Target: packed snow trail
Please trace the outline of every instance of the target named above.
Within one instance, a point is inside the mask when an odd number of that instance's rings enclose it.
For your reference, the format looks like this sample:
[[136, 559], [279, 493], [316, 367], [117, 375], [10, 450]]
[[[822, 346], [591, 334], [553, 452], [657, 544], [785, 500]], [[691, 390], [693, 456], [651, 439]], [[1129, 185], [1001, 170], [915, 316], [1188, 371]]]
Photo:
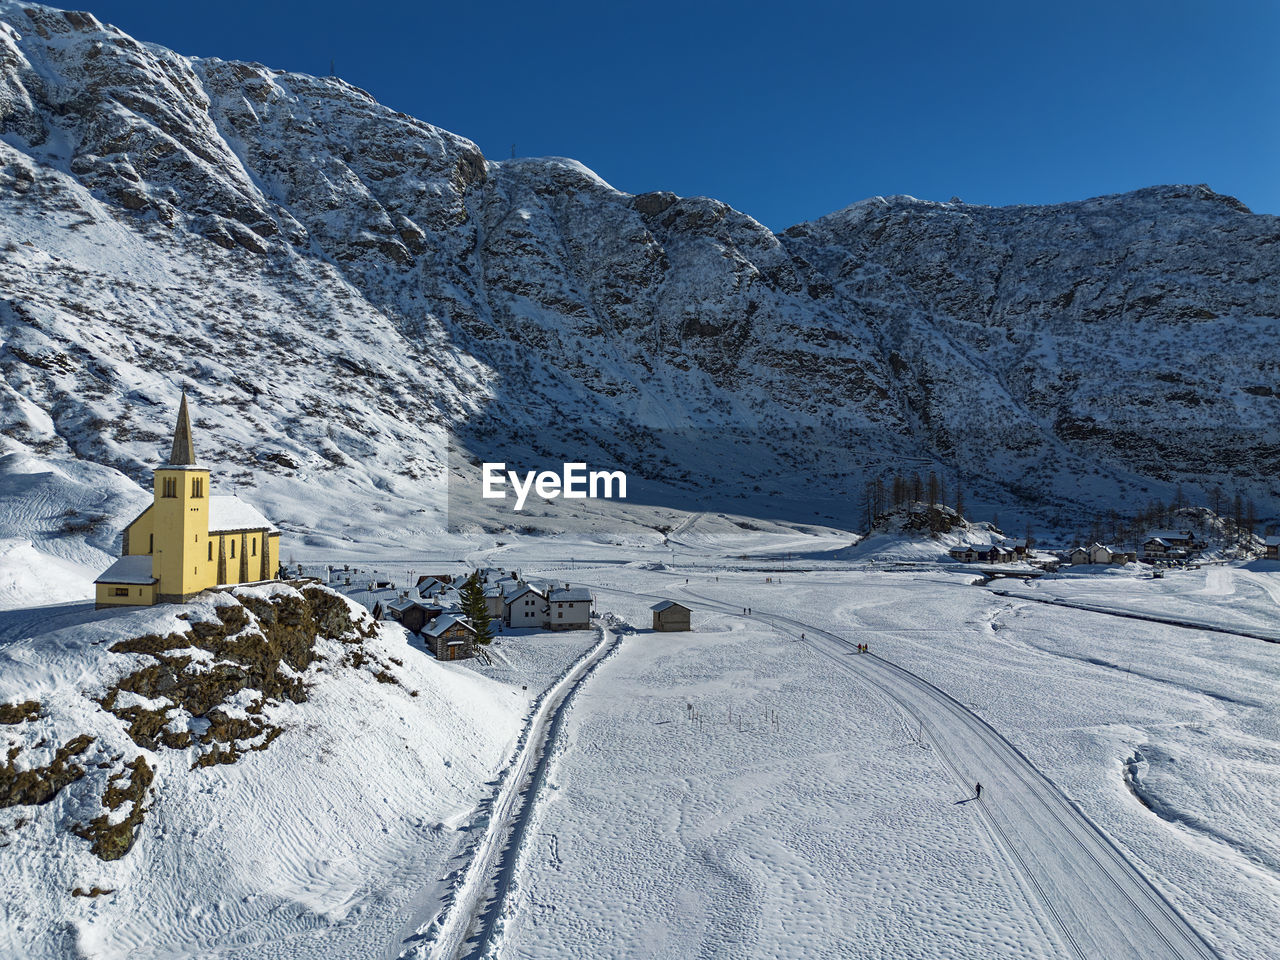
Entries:
[[[815, 625], [783, 615], [753, 612], [746, 618], [786, 630], [829, 659], [835, 666], [874, 686], [905, 712], [925, 733], [958, 784], [970, 798], [976, 782], [984, 783], [983, 798], [972, 802], [1019, 875], [1050, 914], [1072, 956], [1085, 960], [1203, 960], [1219, 956], [1120, 850], [1015, 747], [987, 723], [949, 695], [918, 676], [875, 655], [856, 653], [856, 643]], [[742, 608], [704, 595], [680, 583], [677, 588], [694, 599], [689, 605], [742, 618]], [[596, 586], [597, 590], [655, 599], [660, 596]]]
[[[1149, 622], [1182, 628], [1242, 637], [1272, 643], [1280, 643], [1280, 636], [1262, 634], [1232, 627], [1225, 627], [1208, 623], [1175, 618], [1139, 611], [1108, 608], [1061, 598], [1037, 597], [1018, 592], [988, 588], [994, 595], [1006, 598], [1068, 608], [1101, 615]], [[1269, 593], [1276, 588], [1269, 584], [1261, 584]]]
[[401, 942], [409, 945], [396, 955], [413, 960], [453, 960], [457, 958], [483, 956], [493, 937], [507, 891], [510, 887], [537, 796], [543, 783], [551, 747], [560, 728], [565, 707], [576, 690], [602, 660], [617, 648], [621, 635], [610, 628], [601, 628], [602, 640], [579, 660], [544, 696], [531, 721], [489, 813], [485, 835], [479, 841], [464, 874], [443, 912], [422, 932], [423, 943]]

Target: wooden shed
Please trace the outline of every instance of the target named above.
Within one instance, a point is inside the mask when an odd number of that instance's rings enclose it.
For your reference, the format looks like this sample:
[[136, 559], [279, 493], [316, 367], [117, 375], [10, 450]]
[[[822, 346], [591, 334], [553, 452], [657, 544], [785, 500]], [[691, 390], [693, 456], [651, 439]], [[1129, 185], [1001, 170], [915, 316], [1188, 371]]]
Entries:
[[652, 629], [656, 631], [670, 632], [691, 630], [691, 609], [677, 602], [669, 600], [665, 600], [650, 607], [653, 613], [652, 624]]
[[437, 659], [444, 660], [468, 659], [476, 656], [475, 629], [464, 618], [456, 614], [444, 614], [432, 620], [423, 627], [422, 633], [426, 640], [428, 647]]

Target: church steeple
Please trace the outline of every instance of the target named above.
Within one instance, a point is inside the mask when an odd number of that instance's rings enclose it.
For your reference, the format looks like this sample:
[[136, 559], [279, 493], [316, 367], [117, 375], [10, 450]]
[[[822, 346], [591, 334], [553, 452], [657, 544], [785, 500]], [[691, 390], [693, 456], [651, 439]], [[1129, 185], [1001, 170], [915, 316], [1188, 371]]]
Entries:
[[194, 466], [196, 462], [192, 437], [186, 394], [184, 389], [173, 440], [172, 451], [167, 465], [175, 466]]

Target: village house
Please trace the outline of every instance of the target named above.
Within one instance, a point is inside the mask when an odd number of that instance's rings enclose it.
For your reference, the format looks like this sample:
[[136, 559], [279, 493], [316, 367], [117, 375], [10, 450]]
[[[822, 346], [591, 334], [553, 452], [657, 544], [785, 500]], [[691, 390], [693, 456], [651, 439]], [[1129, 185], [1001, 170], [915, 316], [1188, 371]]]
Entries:
[[169, 461], [153, 470], [153, 502], [123, 530], [122, 556], [96, 579], [96, 607], [185, 602], [210, 587], [274, 580], [279, 569], [279, 530], [251, 505], [235, 496], [213, 496], [210, 487], [210, 470], [197, 465], [185, 390], [181, 400]]
[[1067, 555], [1068, 562], [1072, 565], [1121, 565], [1131, 562], [1136, 562], [1137, 556], [1136, 552], [1122, 550], [1096, 542], [1087, 548], [1078, 546], [1072, 549]]
[[548, 612], [549, 616], [547, 625], [550, 630], [572, 630], [585, 629], [589, 627], [592, 604], [592, 595], [586, 587], [571, 587], [567, 584], [562, 587], [552, 589], [547, 596]]
[[427, 643], [428, 647], [438, 660], [449, 660], [468, 659], [476, 656], [476, 630], [461, 614], [451, 613], [444, 613], [429, 621], [422, 627], [421, 632]]
[[452, 608], [435, 602], [412, 598], [402, 598], [388, 604], [386, 609], [389, 615], [407, 629], [415, 633], [421, 633], [426, 623]]
[[547, 621], [546, 596], [533, 587], [526, 584], [504, 597], [503, 622], [507, 627], [524, 628], [538, 628], [544, 626]]
[[1186, 550], [1177, 547], [1165, 539], [1158, 537], [1148, 537], [1142, 544], [1142, 555], [1144, 559], [1159, 560], [1178, 560], [1185, 559], [1188, 555]]
[[1005, 563], [1014, 561], [1016, 557], [1014, 550], [1001, 544], [987, 544], [985, 545], [967, 545], [953, 548], [948, 552], [952, 558], [964, 563]]
[[691, 630], [691, 609], [677, 602], [670, 600], [664, 600], [652, 606], [652, 630], [663, 632], [679, 632]]
[[1004, 549], [1012, 552], [1016, 561], [1026, 560], [1028, 552], [1028, 541], [1024, 538], [1007, 538], [1000, 543]]
[[484, 592], [487, 614], [492, 621], [503, 621], [504, 617], [505, 595], [503, 583], [490, 583], [485, 585]]
[[1195, 533], [1190, 530], [1149, 530], [1144, 541], [1144, 547], [1147, 542], [1159, 540], [1163, 542], [1169, 550], [1180, 551], [1187, 555], [1202, 548], [1204, 544], [1197, 539]]
[[1266, 536], [1264, 543], [1264, 555], [1266, 559], [1280, 559], [1280, 536]]

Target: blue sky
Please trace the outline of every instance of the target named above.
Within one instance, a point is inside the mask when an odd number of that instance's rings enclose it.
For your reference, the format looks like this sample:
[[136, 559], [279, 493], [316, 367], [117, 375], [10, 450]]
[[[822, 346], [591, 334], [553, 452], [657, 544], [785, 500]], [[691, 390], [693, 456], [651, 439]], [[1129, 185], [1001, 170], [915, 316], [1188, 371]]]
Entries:
[[395, 108], [470, 138], [490, 157], [557, 155], [577, 158], [620, 189], [635, 193], [656, 189], [718, 197], [778, 230], [875, 194], [901, 194], [993, 204], [1056, 202], [1170, 182], [1206, 183], [1261, 212], [1280, 214], [1280, 3], [1266, 2], [957, 3], [686, 2], [352, 3], [223, 0], [191, 4], [142, 0], [82, 0], [82, 6], [135, 36], [193, 55], [255, 60], [280, 68], [324, 75], [334, 61], [337, 74]]

